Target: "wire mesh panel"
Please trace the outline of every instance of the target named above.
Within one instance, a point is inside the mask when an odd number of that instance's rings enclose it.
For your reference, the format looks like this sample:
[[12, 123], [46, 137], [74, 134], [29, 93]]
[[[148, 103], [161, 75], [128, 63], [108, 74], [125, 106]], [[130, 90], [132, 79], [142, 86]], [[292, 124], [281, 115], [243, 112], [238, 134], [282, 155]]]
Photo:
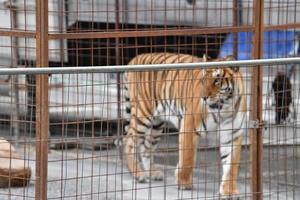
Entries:
[[[58, 83], [59, 78], [70, 77], [62, 80], [61, 85], [50, 89], [49, 99], [65, 100], [65, 102], [50, 106], [49, 110], [56, 109], [56, 115], [51, 116], [50, 131], [50, 150], [48, 156], [47, 199], [71, 199], [75, 198], [92, 199], [214, 199], [223, 198], [224, 174], [228, 166], [233, 167], [239, 165], [238, 174], [234, 175], [237, 171], [232, 171], [231, 179], [227, 179], [229, 190], [235, 187], [235, 180], [239, 196], [235, 191], [229, 196], [249, 199], [252, 195], [250, 184], [251, 179], [249, 167], [251, 163], [249, 159], [249, 130], [255, 127], [249, 117], [249, 104], [252, 93], [250, 89], [251, 79], [251, 68], [242, 66], [238, 69], [234, 67], [206, 69], [205, 73], [200, 67], [196, 70], [175, 70], [132, 72], [127, 72], [124, 76], [126, 81], [122, 82], [122, 98], [121, 105], [125, 131], [131, 134], [135, 133], [136, 138], [142, 141], [136, 144], [140, 148], [133, 154], [127, 151], [131, 143], [132, 135], [122, 136], [116, 135], [117, 129], [116, 122], [108, 119], [116, 115], [104, 109], [89, 111], [92, 106], [104, 108], [103, 104], [110, 105], [117, 104], [116, 95], [110, 96], [108, 88], [117, 87], [116, 83], [110, 82], [106, 74], [95, 73], [83, 74], [52, 74], [49, 78], [49, 83]], [[297, 162], [297, 121], [280, 121], [281, 125], [274, 125], [277, 109], [265, 106], [264, 111], [264, 119], [272, 119], [265, 122], [264, 135], [264, 147], [263, 176], [264, 184], [263, 197], [272, 199], [278, 197], [289, 199], [296, 199], [298, 195], [297, 184], [298, 179]], [[182, 120], [190, 115], [203, 117], [194, 136], [200, 137], [199, 144], [195, 150], [195, 165], [184, 165], [192, 171], [191, 191], [184, 187], [178, 188], [178, 170], [183, 169], [180, 165], [180, 159], [190, 155], [179, 155], [187, 151], [194, 153], [190, 149], [194, 143], [179, 137], [192, 132], [182, 129]], [[180, 89], [190, 84], [198, 83], [206, 89], [211, 89], [217, 85], [221, 81], [226, 87], [226, 100], [220, 95], [213, 99], [214, 94], [192, 89], [192, 96], [186, 96], [189, 92], [188, 88]], [[32, 184], [25, 188], [10, 188], [8, 193], [2, 193], [12, 198], [34, 198], [34, 185]], [[184, 71], [193, 74], [200, 74], [200, 77], [190, 76], [183, 78], [179, 76], [159, 80], [153, 76], [147, 81], [142, 78], [145, 74], [152, 73], [158, 75], [165, 73], [178, 74]], [[143, 167], [137, 172], [150, 173], [150, 178], [136, 176], [134, 169], [130, 168], [130, 163], [132, 156], [141, 158], [140, 163]], [[188, 105], [183, 109], [175, 104], [193, 99], [199, 99], [199, 95], [203, 95], [200, 99], [203, 110], [198, 113], [197, 105]], [[27, 138], [27, 144], [24, 148], [27, 153], [29, 165], [34, 169], [34, 161], [35, 151]], [[238, 70], [240, 74], [231, 80], [232, 82], [242, 78], [245, 90], [236, 82], [231, 86], [228, 73]], [[224, 147], [231, 147], [235, 150], [242, 148], [231, 155], [235, 158], [233, 163], [226, 163], [227, 154]], [[161, 99], [155, 98], [153, 89], [163, 82], [171, 87], [167, 91], [165, 87], [156, 87], [156, 92], [162, 90]], [[172, 102], [167, 94], [175, 93], [172, 87], [177, 87], [181, 96]], [[147, 170], [147, 155], [145, 158], [145, 148], [150, 148], [151, 168]], [[243, 138], [241, 147], [236, 141], [236, 128], [241, 131]], [[151, 108], [155, 108], [154, 115], [142, 117], [138, 115], [140, 108], [146, 113], [151, 112]], [[106, 97], [98, 98], [96, 94], [101, 88], [107, 91]], [[227, 106], [235, 108], [242, 106], [243, 100], [245, 104], [244, 110], [231, 111]], [[120, 154], [119, 149], [113, 146], [113, 141], [118, 145], [123, 145], [123, 154]], [[235, 119], [241, 118], [244, 124], [242, 127], [237, 127]], [[91, 85], [88, 79], [101, 77], [101, 81], [95, 82]], [[231, 98], [236, 100], [235, 104], [225, 104]], [[225, 73], [220, 69], [228, 71], [220, 78], [217, 73]], [[75, 77], [82, 79], [75, 83], [71, 81]], [[213, 124], [224, 124], [215, 130]], [[189, 106], [193, 108], [192, 112], [185, 113]], [[229, 138], [224, 137], [228, 131], [232, 134]], [[298, 90], [298, 86], [291, 82], [292, 87]], [[159, 140], [156, 133], [161, 131], [161, 136]], [[145, 95], [141, 98], [135, 99], [132, 92], [138, 97]], [[279, 66], [275, 65], [267, 68], [274, 69]], [[182, 146], [184, 142], [188, 142], [188, 146]], [[231, 95], [230, 86], [235, 92]], [[128, 107], [128, 98], [132, 107]], [[297, 119], [297, 111], [295, 116], [291, 120]], [[269, 98], [276, 102], [276, 97]], [[179, 58], [179, 54], [171, 54]], [[264, 91], [268, 91], [268, 87], [264, 87]], [[297, 102], [297, 96], [292, 99]], [[241, 158], [236, 157], [240, 152]], [[238, 118], [229, 118], [233, 115]], [[149, 108], [142, 109], [144, 105]], [[133, 119], [137, 122], [134, 126]], [[126, 121], [130, 121], [129, 127]], [[126, 87], [129, 89], [126, 94]]]
[[[258, 68], [245, 65], [205, 69], [170, 68], [159, 71], [144, 70], [103, 73], [57, 73], [53, 71], [45, 75], [33, 73], [0, 75], [0, 124], [3, 140], [0, 144], [0, 159], [7, 163], [4, 174], [0, 174], [6, 181], [0, 190], [0, 199], [201, 199], [241, 198], [246, 199], [297, 199], [299, 195], [298, 142], [299, 69], [296, 63], [263, 65]], [[47, 0], [43, 1], [27, 0], [0, 0], [0, 64], [2, 68], [21, 67], [79, 67], [145, 64], [157, 64], [243, 60], [262, 58], [276, 58], [299, 57], [300, 51], [300, 2], [293, 0], [258, 1], [254, 0], [150, 0], [146, 1], [132, 0], [121, 1], [95, 0]], [[13, 188], [15, 162], [23, 167], [23, 177], [19, 188]]]
[[[31, 139], [34, 135], [34, 113], [33, 92], [35, 88], [31, 87], [35, 84], [31, 76], [21, 75], [12, 75], [11, 74], [1, 76], [0, 97], [0, 125], [1, 129], [0, 150], [0, 180], [0, 185], [1, 189], [0, 194], [0, 199], [9, 199], [34, 198], [34, 194], [30, 192], [30, 186], [35, 180], [34, 174], [35, 164], [35, 159], [32, 153], [35, 153], [34, 140]], [[29, 19], [35, 16], [35, 9], [27, 2], [5, 1], [0, 1], [0, 14], [1, 18], [0, 27], [0, 57], [1, 59], [0, 64], [1, 68], [34, 67], [33, 57], [35, 59], [35, 45], [31, 44], [35, 42], [34, 35], [34, 27], [32, 23]], [[16, 186], [18, 189], [14, 189]]]

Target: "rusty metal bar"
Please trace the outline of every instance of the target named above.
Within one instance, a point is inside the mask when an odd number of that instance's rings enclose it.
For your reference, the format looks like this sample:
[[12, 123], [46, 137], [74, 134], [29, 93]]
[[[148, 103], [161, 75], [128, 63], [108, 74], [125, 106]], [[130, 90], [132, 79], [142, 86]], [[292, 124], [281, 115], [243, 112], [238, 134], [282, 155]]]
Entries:
[[36, 33], [33, 31], [20, 31], [8, 29], [0, 29], [0, 36], [18, 37], [23, 37], [34, 38], [36, 37]]
[[[10, 77], [11, 85], [11, 94], [12, 92], [11, 102], [13, 106], [13, 110], [11, 116], [12, 125], [11, 126], [14, 138], [14, 142], [16, 146], [18, 146], [19, 134], [19, 84], [19, 80], [18, 75], [14, 75]], [[15, 68], [17, 67], [18, 63], [19, 56], [18, 53], [18, 38], [16, 37], [11, 36], [12, 47], [11, 54], [12, 58], [10, 67]], [[17, 8], [14, 4], [10, 3], [6, 3], [8, 4], [5, 4], [5, 7], [10, 10], [11, 16], [11, 26], [13, 30], [17, 29], [17, 21], [18, 23], [17, 16]]]
[[[261, 200], [263, 191], [262, 184], [262, 153], [263, 149], [262, 142], [263, 139], [262, 134], [262, 127], [258, 126], [250, 131], [251, 135], [251, 176], [252, 200]], [[262, 92], [263, 74], [262, 67], [258, 65], [252, 68], [251, 101], [251, 108], [250, 119], [260, 124], [262, 123]], [[259, 59], [263, 57], [263, 46], [264, 24], [264, 0], [255, 0], [253, 10], [253, 21], [254, 25], [253, 40], [252, 55], [252, 59]]]
[[300, 28], [300, 23], [286, 23], [288, 24], [274, 25], [268, 25], [264, 26], [264, 30], [266, 31], [281, 30], [295, 29]]
[[[117, 38], [134, 37], [169, 36], [193, 35], [217, 34], [224, 33], [228, 33], [232, 32], [235, 33], [245, 31], [252, 31], [254, 27], [250, 26], [240, 26], [238, 27], [229, 27], [215, 28], [213, 27], [205, 29], [203, 28], [189, 28], [177, 30], [166, 30], [136, 31], [132, 31], [110, 32], [92, 32], [70, 33], [53, 33], [49, 34], [49, 40], [66, 39], [85, 39], [96, 38], [94, 39], [101, 38]], [[37, 34], [33, 31], [20, 31], [7, 29], [0, 29], [0, 36], [26, 37], [31, 38], [35, 38]], [[291, 29], [300, 28], [300, 23], [292, 23], [294, 24], [271, 25], [265, 25], [265, 31], [280, 30], [284, 30]]]
[[146, 37], [169, 36], [178, 36], [201, 35], [214, 34], [227, 33], [231, 33], [245, 31], [252, 31], [254, 26], [241, 26], [239, 27], [221, 27], [193, 28], [175, 29], [171, 29], [163, 30], [165, 29], [156, 30], [152, 30], [148, 31], [142, 30], [110, 32], [89, 32], [67, 33], [55, 33], [49, 34], [49, 39], [88, 39], [95, 38], [93, 39], [108, 38], [119, 38], [142, 37]]
[[296, 64], [300, 63], [300, 57], [290, 57], [288, 58], [281, 58], [265, 59], [247, 60], [225, 61], [202, 62], [198, 63], [187, 63], [165, 64], [151, 64], [143, 65], [145, 64], [137, 65], [128, 65], [106, 66], [94, 66], [72, 67], [62, 67], [40, 68], [14, 68], [16, 69], [8, 68], [0, 68], [0, 75], [33, 74], [61, 74], [96, 73], [112, 73], [128, 71], [147, 71], [151, 70], [155, 71], [160, 70], [188, 69], [210, 68], [232, 66], [246, 66], [269, 65]]
[[[117, 134], [118, 138], [121, 138], [122, 133], [121, 128], [121, 116], [122, 118], [121, 111], [121, 76], [119, 72], [117, 74], [117, 113], [118, 117], [117, 122]], [[115, 24], [115, 30], [118, 31], [119, 31], [120, 21], [119, 4], [119, 0], [115, 0], [115, 15], [116, 19]], [[119, 39], [121, 38], [115, 38], [115, 51], [116, 61], [116, 65], [120, 65], [120, 48]], [[120, 149], [120, 154], [122, 160], [122, 156], [121, 147]]]
[[[49, 127], [48, 108], [48, 75], [37, 75], [36, 78], [37, 79], [36, 84], [36, 172], [35, 195], [35, 200], [47, 200], [47, 182], [48, 160], [48, 131]], [[36, 67], [48, 67], [48, 0], [36, 0]]]
[[[142, 37], [147, 37], [170, 36], [182, 36], [201, 35], [214, 34], [229, 33], [246, 32], [250, 32], [254, 30], [253, 26], [247, 26], [229, 27], [220, 27], [194, 28], [174, 29], [160, 30], [156, 30], [144, 31], [146, 30], [135, 31], [101, 32], [89, 32], [67, 33], [53, 33], [49, 34], [49, 40], [66, 39], [89, 39], [93, 38], [95, 39], [108, 38], [106, 39], [113, 38], [119, 38]], [[278, 30], [284, 30], [291, 29], [300, 28], [300, 23], [296, 23], [294, 24], [272, 25], [265, 26], [265, 31]]]
[[[238, 11], [239, 13], [238, 7], [239, 9], [238, 4], [238, 0], [234, 0], [233, 3], [233, 26], [236, 27], [238, 26]], [[236, 33], [233, 33], [233, 55], [236, 59], [238, 55], [238, 32], [234, 32]]]

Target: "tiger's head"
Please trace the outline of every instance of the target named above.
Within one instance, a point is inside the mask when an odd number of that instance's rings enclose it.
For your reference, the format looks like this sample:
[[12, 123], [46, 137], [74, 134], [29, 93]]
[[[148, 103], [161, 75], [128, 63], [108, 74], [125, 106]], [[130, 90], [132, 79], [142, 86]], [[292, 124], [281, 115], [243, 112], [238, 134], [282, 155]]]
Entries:
[[[222, 67], [224, 68], [207, 69], [205, 73], [204, 84], [204, 88], [206, 88], [206, 94], [203, 99], [204, 99], [208, 106], [212, 109], [222, 109], [225, 105], [231, 106], [237, 91], [236, 84], [236, 77], [240, 76], [239, 67]], [[228, 57], [215, 60], [216, 61], [234, 60], [232, 56], [228, 56]]]

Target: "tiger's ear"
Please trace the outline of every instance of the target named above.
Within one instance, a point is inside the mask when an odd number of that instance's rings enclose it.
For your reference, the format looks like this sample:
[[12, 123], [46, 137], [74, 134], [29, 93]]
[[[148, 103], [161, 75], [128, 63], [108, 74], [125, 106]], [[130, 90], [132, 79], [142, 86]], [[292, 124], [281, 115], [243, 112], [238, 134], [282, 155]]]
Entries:
[[229, 55], [225, 57], [225, 60], [228, 61], [232, 61], [236, 60], [233, 55]]
[[[228, 61], [232, 61], [236, 60], [233, 55], [229, 55], [227, 56], [226, 56], [225, 60]], [[235, 72], [238, 72], [239, 71], [239, 67], [237, 66], [231, 66], [233, 67], [229, 67]]]
[[235, 72], [238, 72], [240, 69], [240, 67], [236, 66], [230, 68]]
[[203, 54], [203, 60], [202, 58], [203, 62], [207, 62], [208, 60], [207, 55], [205, 54]]

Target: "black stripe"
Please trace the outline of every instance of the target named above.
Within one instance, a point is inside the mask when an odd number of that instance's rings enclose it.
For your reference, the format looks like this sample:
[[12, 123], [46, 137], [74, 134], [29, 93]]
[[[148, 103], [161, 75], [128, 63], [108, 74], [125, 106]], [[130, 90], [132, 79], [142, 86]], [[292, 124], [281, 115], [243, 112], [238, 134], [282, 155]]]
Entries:
[[154, 140], [153, 142], [152, 140], [152, 145], [156, 145], [159, 141], [160, 140]]
[[[144, 123], [146, 122], [144, 122], [139, 118], [135, 117], [137, 118], [135, 118], [138, 124], [143, 126], [149, 129], [151, 127], [148, 125]], [[150, 121], [148, 118], [146, 119], [149, 121]]]
[[131, 113], [131, 108], [130, 107], [126, 107], [126, 113], [129, 114]]
[[218, 124], [219, 123], [215, 114], [216, 113], [211, 113], [213, 117], [214, 122]]
[[142, 109], [140, 103], [138, 103], [137, 107], [144, 117], [145, 116], [151, 115], [151, 111], [147, 108], [147, 106], [143, 108]]
[[158, 124], [152, 126], [153, 129], [160, 129], [162, 125], [163, 127], [164, 123], [165, 122], [162, 122]]
[[221, 156], [221, 160], [225, 159], [230, 155], [228, 154]]
[[205, 131], [207, 131], [207, 127], [205, 122], [203, 118], [202, 119], [202, 123]]
[[128, 128], [131, 129], [138, 134], [142, 135], [146, 134], [144, 132], [140, 131], [139, 132], [136, 128], [130, 127]]
[[[145, 149], [149, 150], [150, 148], [151, 150], [152, 142], [149, 142], [146, 138], [144, 141], [143, 139], [142, 145], [144, 145]], [[149, 146], [147, 145], [146, 144], [146, 140], [149, 144]]]
[[210, 104], [209, 106], [211, 109], [215, 109], [222, 110], [223, 105], [220, 103], [212, 103], [214, 104]]
[[[150, 119], [146, 117], [142, 118], [144, 119], [144, 121], [140, 121], [142, 120], [138, 117], [137, 117], [135, 113], [133, 113], [132, 116], [133, 117], [139, 122], [141, 122], [141, 125], [142, 123], [145, 127], [149, 128], [151, 126], [144, 124], [146, 123], [151, 124], [152, 123], [151, 119]], [[146, 121], [148, 122], [143, 122]]]
[[[238, 136], [236, 135], [232, 137], [232, 139], [226, 142], [221, 143], [223, 144], [229, 144], [235, 142], [240, 136], [239, 134]], [[239, 131], [241, 129], [236, 129], [234, 133], [233, 131], [233, 134]]]

